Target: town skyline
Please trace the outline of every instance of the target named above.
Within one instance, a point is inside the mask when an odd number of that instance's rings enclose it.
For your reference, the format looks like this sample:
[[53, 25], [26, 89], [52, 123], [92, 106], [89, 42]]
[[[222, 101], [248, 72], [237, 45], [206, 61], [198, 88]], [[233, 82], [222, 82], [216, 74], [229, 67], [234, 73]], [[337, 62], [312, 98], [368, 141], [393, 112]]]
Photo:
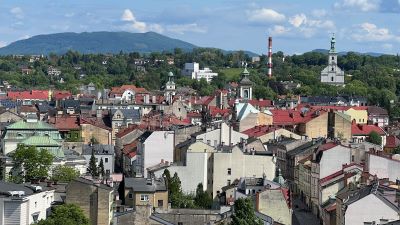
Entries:
[[400, 44], [400, 30], [391, 21], [395, 20], [400, 10], [400, 3], [396, 0], [381, 1], [377, 0], [343, 0], [318, 2], [310, 1], [211, 1], [192, 2], [176, 0], [166, 3], [162, 1], [138, 1], [134, 3], [127, 1], [119, 1], [118, 6], [111, 1], [90, 1], [83, 2], [77, 1], [63, 2], [41, 1], [35, 3], [24, 1], [2, 1], [0, 6], [2, 29], [0, 29], [0, 46], [5, 46], [15, 41], [42, 34], [69, 32], [122, 31], [137, 33], [152, 31], [174, 38], [189, 42], [200, 47], [213, 47], [228, 50], [246, 50], [261, 54], [267, 54], [267, 36], [273, 36], [273, 52], [282, 51], [286, 54], [299, 54], [316, 49], [328, 49], [332, 33], [336, 34], [338, 51], [374, 52], [390, 54], [396, 54]]

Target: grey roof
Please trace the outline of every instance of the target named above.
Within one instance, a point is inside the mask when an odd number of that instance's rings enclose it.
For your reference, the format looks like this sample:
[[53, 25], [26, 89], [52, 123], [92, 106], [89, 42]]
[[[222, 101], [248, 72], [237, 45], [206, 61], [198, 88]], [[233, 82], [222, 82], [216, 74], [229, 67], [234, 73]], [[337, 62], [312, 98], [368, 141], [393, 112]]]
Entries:
[[50, 107], [47, 103], [42, 103], [44, 104], [38, 104], [37, 107], [40, 113], [46, 113], [48, 112]]
[[34, 193], [34, 192], [32, 189], [20, 184], [10, 183], [8, 182], [0, 181], [0, 196], [4, 196], [4, 195], [8, 196], [9, 194], [6, 192], [13, 191], [22, 191], [26, 194], [23, 195], [30, 195]]
[[167, 191], [167, 189], [163, 178], [157, 179], [136, 178], [135, 178], [125, 178], [125, 188], [132, 188], [134, 192], [152, 192], [163, 191]]
[[113, 116], [117, 110], [121, 111], [125, 119], [131, 119], [135, 121], [140, 121], [140, 113], [139, 109], [111, 109], [111, 116]]
[[114, 149], [113, 145], [106, 145], [98, 144], [90, 145], [85, 144], [84, 146], [83, 144], [82, 155], [91, 155], [93, 150], [95, 155], [114, 155]]
[[61, 103], [62, 108], [70, 108], [79, 109], [80, 105], [80, 104], [79, 100], [69, 99], [65, 99], [67, 100], [62, 100]]
[[[92, 180], [87, 179], [82, 177], [78, 177], [80, 178], [77, 178], [70, 182], [79, 182], [87, 185], [91, 185], [96, 186], [103, 189], [111, 191], [113, 191], [113, 188], [107, 185], [100, 183], [96, 183]], [[68, 186], [67, 184], [67, 188], [68, 190]]]
[[292, 156], [294, 156], [302, 153], [310, 149], [311, 148], [315, 148], [322, 144], [323, 139], [319, 139], [315, 141], [311, 141], [301, 145], [288, 152], [287, 151], [287, 155]]

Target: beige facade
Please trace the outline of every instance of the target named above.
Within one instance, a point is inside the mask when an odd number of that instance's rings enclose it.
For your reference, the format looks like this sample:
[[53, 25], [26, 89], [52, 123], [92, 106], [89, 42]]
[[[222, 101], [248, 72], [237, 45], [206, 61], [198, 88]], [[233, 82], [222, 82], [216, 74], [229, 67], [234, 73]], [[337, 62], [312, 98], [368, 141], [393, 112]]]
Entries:
[[265, 143], [269, 141], [270, 140], [275, 140], [279, 138], [280, 137], [287, 137], [292, 138], [298, 140], [302, 139], [302, 136], [285, 129], [281, 128], [263, 135], [259, 137], [258, 137], [261, 141], [261, 142]]
[[275, 157], [271, 155], [259, 155], [248, 152], [247, 153], [243, 152], [237, 145], [230, 150], [217, 152], [213, 154], [213, 165], [212, 173], [209, 173], [212, 182], [212, 193], [214, 197], [221, 192], [221, 188], [230, 184], [236, 179], [240, 179], [242, 177], [261, 177], [265, 174], [267, 179], [272, 180], [275, 176], [276, 166]]
[[110, 225], [112, 221], [113, 215], [113, 188], [103, 184], [97, 184], [93, 183], [93, 181], [82, 178], [77, 178], [69, 183], [66, 188], [66, 203], [70, 203], [75, 204], [81, 208], [84, 212], [85, 216], [89, 218], [92, 225]]
[[334, 137], [337, 138], [338, 138], [344, 141], [348, 141], [351, 140], [351, 127], [352, 125], [350, 116], [339, 112], [335, 112], [334, 121]]
[[168, 191], [145, 192], [135, 192], [134, 190], [130, 189], [125, 189], [125, 205], [129, 207], [135, 208], [138, 206], [148, 206], [148, 205], [155, 208], [159, 208], [165, 210], [169, 209], [168, 208]]
[[254, 127], [256, 126], [271, 125], [273, 124], [273, 116], [262, 112], [257, 112], [259, 113], [250, 113], [244, 118], [239, 122], [239, 132], [241, 132]]
[[350, 121], [356, 120], [354, 121], [358, 124], [367, 124], [368, 118], [368, 113], [367, 109], [363, 110], [357, 110], [355, 109], [351, 108], [346, 111], [343, 113], [350, 116]]
[[318, 116], [305, 123], [300, 124], [298, 128], [300, 133], [308, 136], [308, 138], [310, 138], [327, 137], [328, 129], [328, 113], [324, 112], [321, 112], [321, 115]]
[[111, 135], [111, 130], [92, 125], [93, 124], [81, 124], [81, 136], [85, 144], [89, 144], [92, 138], [95, 138], [99, 143], [100, 144], [112, 144]]
[[291, 225], [292, 217], [291, 209], [289, 207], [281, 189], [282, 188], [276, 189], [267, 189], [264, 191], [257, 193], [256, 202], [256, 210], [259, 212], [269, 216], [275, 220], [273, 221], [282, 224], [287, 225]]

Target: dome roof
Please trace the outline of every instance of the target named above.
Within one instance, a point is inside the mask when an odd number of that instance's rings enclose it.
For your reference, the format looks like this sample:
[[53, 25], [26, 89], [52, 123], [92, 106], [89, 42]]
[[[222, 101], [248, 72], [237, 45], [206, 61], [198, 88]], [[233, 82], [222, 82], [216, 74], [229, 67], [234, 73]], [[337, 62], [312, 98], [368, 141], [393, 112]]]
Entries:
[[281, 169], [279, 167], [279, 171], [278, 169], [279, 173], [278, 176], [273, 179], [273, 181], [281, 185], [282, 186], [284, 186], [286, 182], [281, 173]]

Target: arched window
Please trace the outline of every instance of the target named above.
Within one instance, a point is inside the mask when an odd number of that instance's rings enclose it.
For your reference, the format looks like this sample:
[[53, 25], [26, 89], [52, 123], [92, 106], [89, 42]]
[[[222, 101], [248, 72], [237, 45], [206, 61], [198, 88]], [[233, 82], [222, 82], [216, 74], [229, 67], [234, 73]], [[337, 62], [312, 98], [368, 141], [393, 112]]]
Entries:
[[247, 99], [249, 98], [249, 90], [244, 90], [244, 98]]

